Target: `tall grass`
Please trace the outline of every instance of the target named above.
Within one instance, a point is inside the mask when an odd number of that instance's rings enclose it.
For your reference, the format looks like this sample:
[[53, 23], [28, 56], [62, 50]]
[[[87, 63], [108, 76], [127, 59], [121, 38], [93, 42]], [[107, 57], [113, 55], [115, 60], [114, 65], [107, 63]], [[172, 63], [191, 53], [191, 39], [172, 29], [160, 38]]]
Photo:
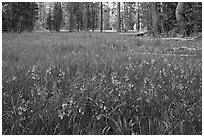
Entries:
[[[104, 33], [88, 33], [82, 32], [80, 33], [27, 33], [23, 34], [7, 33], [3, 33], [2, 40], [3, 75], [2, 82], [2, 134], [96, 134], [94, 135], [103, 134], [139, 134], [143, 135], [150, 134], [202, 134], [202, 76], [201, 41], [195, 41], [191, 42], [144, 38], [137, 38], [125, 35]], [[181, 47], [187, 47], [178, 52]]]

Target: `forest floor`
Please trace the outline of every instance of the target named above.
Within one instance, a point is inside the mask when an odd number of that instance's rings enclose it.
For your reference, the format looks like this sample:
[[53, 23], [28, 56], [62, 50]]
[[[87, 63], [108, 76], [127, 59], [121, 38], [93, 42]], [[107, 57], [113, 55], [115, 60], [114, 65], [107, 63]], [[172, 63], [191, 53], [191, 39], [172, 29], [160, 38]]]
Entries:
[[77, 135], [82, 134], [114, 134], [118, 135], [123, 134], [136, 134], [143, 135], [152, 134], [156, 135], [165, 134], [202, 134], [202, 40], [181, 40], [131, 36], [114, 33], [84, 32], [62, 33], [37, 32], [35, 33], [2, 33], [2, 134], [73, 134]]

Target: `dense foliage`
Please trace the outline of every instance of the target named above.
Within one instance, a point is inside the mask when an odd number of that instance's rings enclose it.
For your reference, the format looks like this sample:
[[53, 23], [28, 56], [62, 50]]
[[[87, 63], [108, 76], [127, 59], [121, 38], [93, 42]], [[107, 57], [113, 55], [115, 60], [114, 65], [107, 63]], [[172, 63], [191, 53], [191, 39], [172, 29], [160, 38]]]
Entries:
[[60, 31], [62, 21], [63, 17], [62, 8], [61, 7], [61, 3], [57, 2], [55, 3], [54, 12], [54, 19], [53, 17], [54, 21], [53, 19], [54, 25], [54, 30], [58, 32]]
[[34, 2], [3, 2], [2, 5], [2, 31], [15, 32], [29, 31], [33, 31], [34, 30], [35, 22], [38, 17], [38, 4]]
[[83, 33], [47, 33], [12, 34], [3, 33], [2, 50], [2, 122], [2, 134], [57, 134], [134, 134], [138, 134], [142, 135], [151, 134], [202, 134], [202, 50], [201, 52], [202, 41], [179, 41], [158, 39], [138, 38], [127, 36], [123, 34]]
[[54, 6], [53, 13], [52, 15], [52, 11], [50, 7], [49, 10], [49, 12], [47, 18], [47, 27], [50, 31], [55, 30], [53, 31], [59, 32], [61, 27], [63, 18], [63, 14], [61, 4], [62, 3], [56, 2]]

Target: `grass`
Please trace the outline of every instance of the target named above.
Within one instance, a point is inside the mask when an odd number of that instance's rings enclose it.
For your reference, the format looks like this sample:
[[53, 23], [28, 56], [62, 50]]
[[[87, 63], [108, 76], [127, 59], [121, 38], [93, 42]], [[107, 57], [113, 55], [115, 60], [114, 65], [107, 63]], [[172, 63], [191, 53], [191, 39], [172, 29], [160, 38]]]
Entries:
[[2, 40], [2, 108], [2, 134], [49, 134], [53, 135], [66, 134], [92, 134], [99, 135], [111, 134], [120, 135], [139, 134], [141, 135], [154, 134], [158, 135], [163, 134], [202, 134], [202, 58], [201, 41], [181, 41], [157, 39], [144, 37], [138, 38], [131, 36], [114, 33], [88, 33], [84, 32], [70, 33], [49, 33], [26, 33], [22, 34], [10, 33], [2, 33]]

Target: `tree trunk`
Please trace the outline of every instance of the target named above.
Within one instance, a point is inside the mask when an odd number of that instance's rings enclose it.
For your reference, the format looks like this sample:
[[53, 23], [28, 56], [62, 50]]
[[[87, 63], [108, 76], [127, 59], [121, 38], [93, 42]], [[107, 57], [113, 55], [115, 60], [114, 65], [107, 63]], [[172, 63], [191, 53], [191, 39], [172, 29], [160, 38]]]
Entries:
[[92, 31], [96, 30], [95, 29], [95, 7], [93, 2], [92, 4]]
[[100, 12], [101, 10], [101, 14], [100, 19], [101, 17], [100, 24], [100, 32], [104, 31], [103, 30], [103, 3], [101, 1], [100, 8], [101, 6], [100, 10], [101, 8]]
[[139, 2], [137, 2], [137, 9], [138, 7], [137, 12], [137, 31], [141, 30], [140, 29], [140, 11], [139, 13], [140, 9], [139, 6]]
[[176, 19], [179, 26], [180, 33], [182, 34], [186, 33], [185, 32], [186, 18], [184, 13], [185, 9], [185, 3], [183, 2], [178, 2], [176, 9], [176, 14], [175, 12], [176, 16]]
[[70, 3], [69, 9], [70, 7], [69, 12], [70, 10], [69, 21], [69, 31], [72, 32], [73, 30], [73, 3]]
[[129, 30], [133, 30], [134, 28], [133, 29], [134, 25], [132, 15], [132, 4], [130, 2], [129, 9], [129, 15], [128, 28]]
[[152, 25], [153, 29], [153, 33], [154, 37], [158, 37], [159, 33], [158, 22], [159, 24], [158, 19], [158, 15], [157, 11], [156, 2], [152, 2], [151, 5], [152, 19], [152, 23], [153, 27]]
[[[147, 15], [147, 27], [148, 31], [152, 31], [152, 17], [151, 12], [148, 12]], [[148, 4], [147, 7], [148, 10], [151, 11], [151, 4]]]
[[89, 3], [87, 1], [85, 4], [85, 10], [86, 8], [85, 15], [85, 31], [88, 31], [88, 22], [89, 18], [88, 14], [89, 10]]
[[120, 21], [120, 2], [117, 2], [117, 32], [121, 32], [120, 25], [121, 24]]
[[128, 27], [127, 18], [127, 4], [128, 3], [124, 2], [124, 12], [123, 23], [124, 27], [122, 28], [124, 28], [124, 32], [127, 32], [128, 28], [127, 25]]

